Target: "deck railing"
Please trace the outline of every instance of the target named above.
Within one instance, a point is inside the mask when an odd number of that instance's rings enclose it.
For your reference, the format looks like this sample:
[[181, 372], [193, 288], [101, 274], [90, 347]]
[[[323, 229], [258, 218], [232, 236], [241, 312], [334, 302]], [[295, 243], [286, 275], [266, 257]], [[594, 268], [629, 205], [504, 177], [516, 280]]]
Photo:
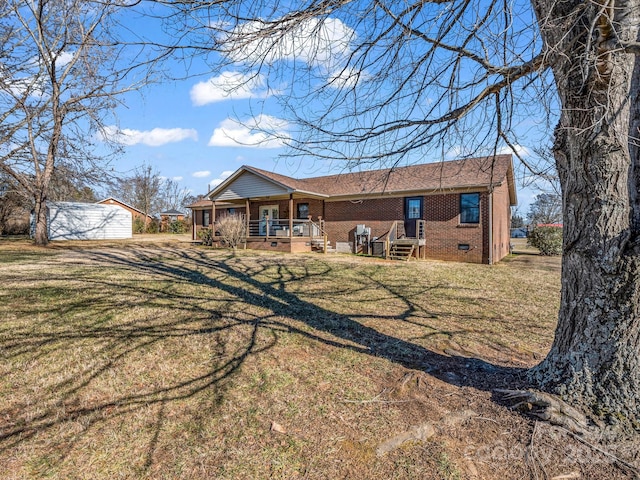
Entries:
[[425, 240], [426, 238], [426, 221], [424, 220], [417, 220], [416, 223], [416, 235], [419, 240]]
[[248, 237], [286, 238], [310, 237], [310, 238], [322, 236], [322, 230], [320, 226], [309, 219], [294, 219], [291, 225], [289, 219], [272, 219], [266, 218], [259, 220], [249, 220]]
[[390, 253], [391, 249], [391, 245], [397, 240], [397, 236], [398, 226], [399, 221], [394, 221], [391, 227], [387, 233], [385, 243], [385, 258], [389, 258]]

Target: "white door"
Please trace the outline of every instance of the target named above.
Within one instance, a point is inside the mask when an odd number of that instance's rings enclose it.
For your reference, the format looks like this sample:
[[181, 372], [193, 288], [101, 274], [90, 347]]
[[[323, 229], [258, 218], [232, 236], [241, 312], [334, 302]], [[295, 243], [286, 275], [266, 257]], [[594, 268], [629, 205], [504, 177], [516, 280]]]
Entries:
[[272, 228], [274, 224], [274, 220], [279, 220], [279, 209], [278, 205], [264, 205], [259, 207], [260, 223], [260, 235], [265, 237], [266, 233], [266, 219], [268, 215], [269, 221], [270, 235], [273, 234]]

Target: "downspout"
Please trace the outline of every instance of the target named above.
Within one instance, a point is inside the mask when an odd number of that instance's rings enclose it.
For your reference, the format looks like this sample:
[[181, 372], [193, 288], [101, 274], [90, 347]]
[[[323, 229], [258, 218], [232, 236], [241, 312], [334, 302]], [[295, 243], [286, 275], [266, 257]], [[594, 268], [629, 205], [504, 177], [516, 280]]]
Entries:
[[493, 190], [490, 190], [488, 197], [488, 224], [489, 229], [488, 236], [489, 243], [488, 260], [488, 264], [491, 265], [493, 264], [493, 208], [492, 204]]

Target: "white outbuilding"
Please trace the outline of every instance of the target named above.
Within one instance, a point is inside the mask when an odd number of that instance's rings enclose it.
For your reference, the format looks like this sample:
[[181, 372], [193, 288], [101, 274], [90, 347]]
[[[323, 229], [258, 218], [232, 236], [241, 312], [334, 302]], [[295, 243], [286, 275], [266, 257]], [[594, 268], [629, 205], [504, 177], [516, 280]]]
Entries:
[[[70, 202], [47, 202], [48, 224], [48, 236], [50, 241], [61, 240], [87, 240], [124, 239], [132, 237], [132, 217], [130, 212], [116, 205]], [[33, 217], [32, 219], [32, 232], [35, 226]]]

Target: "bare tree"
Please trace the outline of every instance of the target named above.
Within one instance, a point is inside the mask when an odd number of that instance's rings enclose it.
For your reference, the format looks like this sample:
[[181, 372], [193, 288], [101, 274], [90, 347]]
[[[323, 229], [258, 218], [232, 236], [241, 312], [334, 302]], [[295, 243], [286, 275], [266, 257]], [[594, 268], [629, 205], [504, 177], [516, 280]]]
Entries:
[[31, 207], [31, 203], [29, 198], [25, 197], [22, 190], [14, 179], [4, 174], [0, 170], [0, 235], [5, 234], [24, 234], [28, 232], [29, 228], [29, 214]]
[[553, 224], [562, 222], [562, 200], [559, 195], [547, 193], [542, 193], [537, 195], [534, 201], [531, 205], [528, 216], [530, 224]]
[[131, 29], [118, 28], [119, 13], [141, 2], [116, 0], [7, 0], [0, 3], [0, 42], [1, 46], [0, 81], [0, 170], [13, 178], [33, 200], [36, 221], [35, 242], [39, 245], [47, 244], [46, 203], [55, 169], [60, 167], [82, 176], [88, 182], [96, 182], [104, 178], [104, 156], [97, 153], [96, 142], [105, 126], [105, 120], [116, 105], [116, 98], [126, 91], [138, 88], [148, 81], [143, 69], [135, 80], [130, 76], [137, 66], [150, 66], [143, 57], [145, 46], [115, 36], [124, 32], [131, 35]]
[[160, 191], [160, 203], [162, 211], [170, 210], [172, 209], [185, 212], [185, 205], [192, 202], [187, 203], [187, 199], [190, 198], [190, 190], [180, 186], [179, 182], [172, 179], [164, 179]]
[[244, 214], [233, 214], [223, 216], [217, 220], [214, 228], [220, 235], [221, 240], [229, 247], [231, 247], [235, 255], [238, 245], [244, 241], [246, 237], [246, 218]]
[[117, 198], [145, 213], [145, 226], [149, 215], [153, 216], [159, 213], [163, 209], [162, 198], [162, 192], [164, 180], [156, 169], [150, 165], [141, 165], [134, 170], [130, 175], [118, 178], [112, 191], [112, 195]]
[[91, 186], [87, 184], [85, 175], [76, 169], [70, 170], [63, 165], [57, 164], [54, 169], [49, 188], [48, 199], [52, 201], [71, 201], [93, 203], [97, 201], [96, 195]]
[[638, 136], [640, 123], [639, 0], [430, 1], [366, 2], [310, 0], [301, 4], [274, 0], [225, 0], [208, 2], [172, 2], [190, 10], [190, 20], [209, 44], [219, 55], [210, 57], [217, 71], [235, 71], [243, 63], [240, 88], [249, 89], [259, 82], [284, 94], [279, 97], [297, 131], [287, 140], [292, 152], [359, 165], [431, 157], [456, 149], [460, 155], [489, 154], [486, 168], [491, 168], [491, 153], [506, 147], [518, 152], [519, 133], [530, 127], [534, 118], [542, 118], [541, 125], [557, 123], [553, 151], [563, 193], [564, 239], [562, 298], [555, 340], [547, 358], [529, 373], [540, 387], [591, 408], [593, 413], [640, 424], [640, 147]]

